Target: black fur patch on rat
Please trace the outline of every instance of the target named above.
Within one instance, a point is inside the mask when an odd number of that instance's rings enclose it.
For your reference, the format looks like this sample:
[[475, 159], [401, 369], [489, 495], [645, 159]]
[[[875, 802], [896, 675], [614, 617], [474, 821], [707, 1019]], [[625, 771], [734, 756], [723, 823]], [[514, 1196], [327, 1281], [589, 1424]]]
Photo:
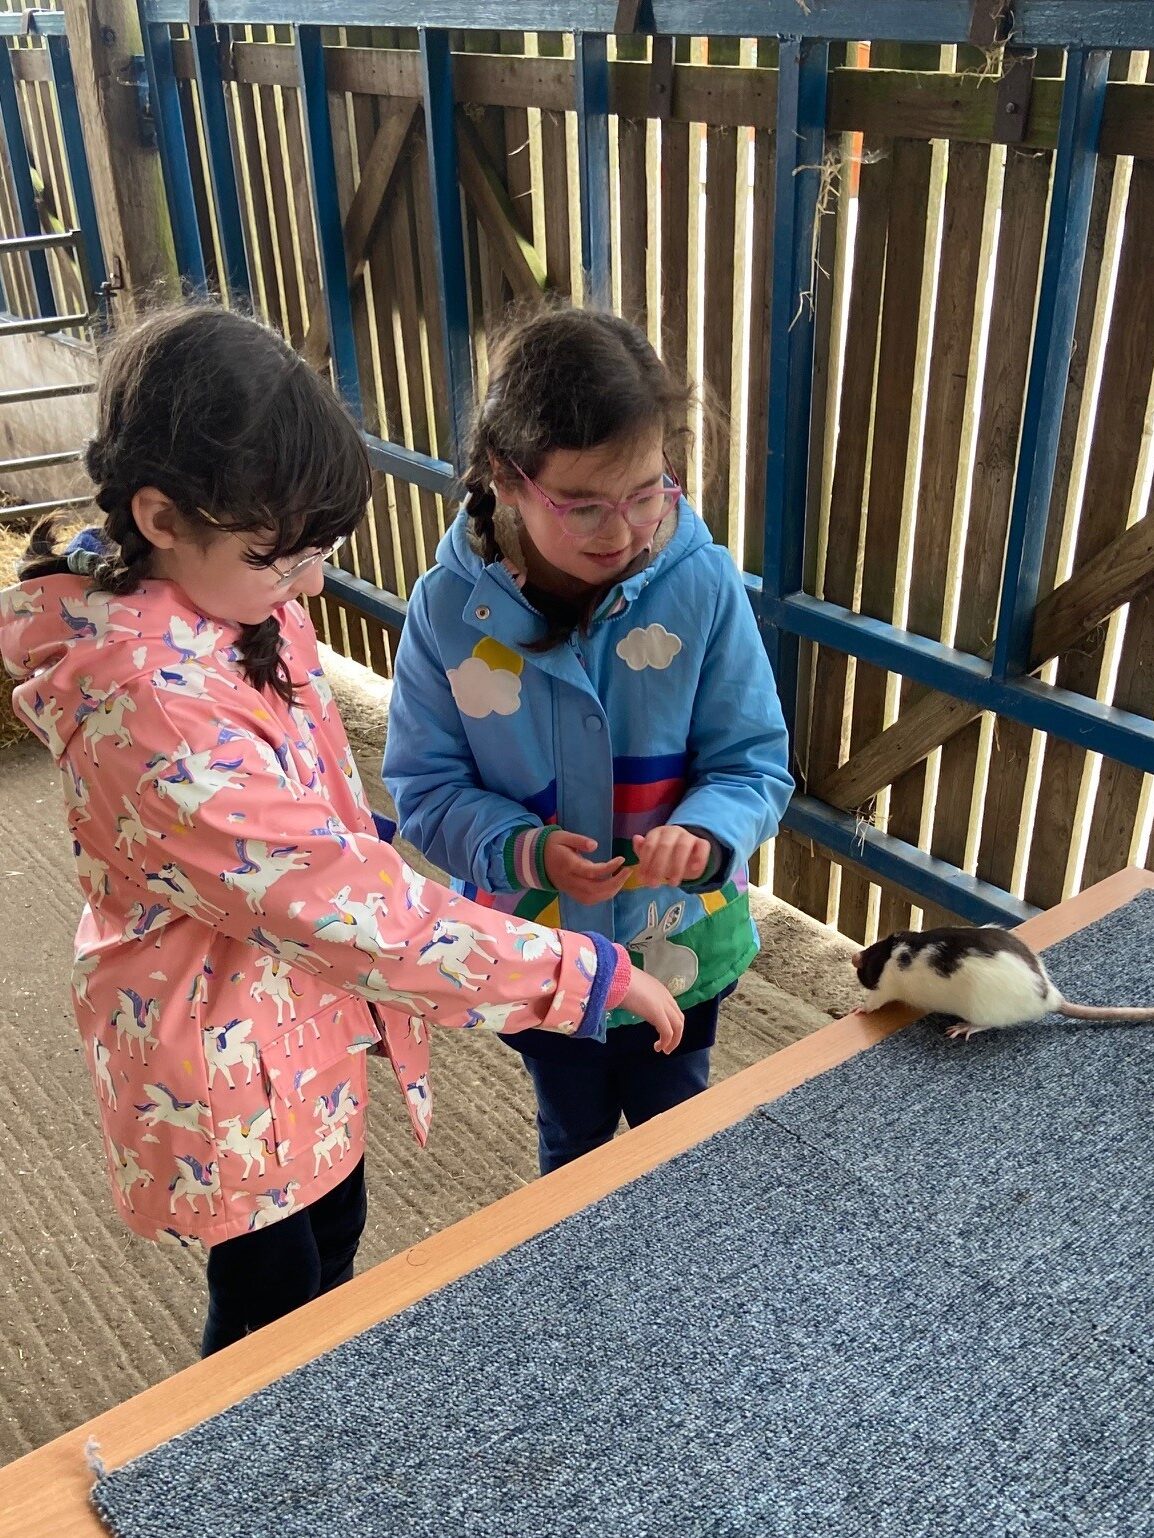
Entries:
[[951, 977], [966, 959], [978, 956], [992, 957], [1001, 954], [1011, 954], [1026, 962], [1039, 978], [1041, 974], [1037, 961], [1032, 952], [1010, 932], [997, 928], [970, 928], [958, 927], [929, 930], [917, 937], [921, 949], [931, 951], [927, 958], [930, 966], [943, 978]]

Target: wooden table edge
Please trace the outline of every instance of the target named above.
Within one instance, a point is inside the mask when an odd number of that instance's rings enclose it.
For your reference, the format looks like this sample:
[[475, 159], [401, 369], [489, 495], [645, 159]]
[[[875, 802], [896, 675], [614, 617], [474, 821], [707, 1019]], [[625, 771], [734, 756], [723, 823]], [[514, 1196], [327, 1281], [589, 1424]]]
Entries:
[[[88, 1499], [93, 1477], [84, 1451], [91, 1438], [107, 1468], [116, 1468], [263, 1387], [292, 1370], [575, 1213], [794, 1088], [901, 1029], [916, 1016], [893, 1007], [870, 1017], [856, 1012], [835, 1021], [567, 1167], [523, 1187], [373, 1268], [346, 1285], [208, 1360], [198, 1362], [0, 1469], [0, 1538], [108, 1538]], [[1036, 949], [1044, 949], [1109, 913], [1154, 884], [1154, 871], [1126, 869], [1023, 925], [1018, 932]]]

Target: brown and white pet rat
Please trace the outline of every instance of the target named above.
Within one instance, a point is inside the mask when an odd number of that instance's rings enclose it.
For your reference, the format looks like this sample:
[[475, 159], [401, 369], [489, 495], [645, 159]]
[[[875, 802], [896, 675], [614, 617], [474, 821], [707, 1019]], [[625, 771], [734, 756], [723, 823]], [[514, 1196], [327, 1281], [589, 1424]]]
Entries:
[[860, 983], [874, 995], [868, 1007], [870, 1011], [898, 1002], [924, 1012], [957, 1016], [959, 1022], [946, 1030], [950, 1037], [967, 1039], [982, 1031], [1038, 1021], [1051, 1012], [1079, 1019], [1118, 1021], [1154, 1021], [1154, 1008], [1100, 1008], [1067, 1002], [1053, 983], [1039, 957], [1013, 933], [993, 926], [978, 928], [940, 928], [919, 932], [900, 931], [870, 946], [852, 958]]

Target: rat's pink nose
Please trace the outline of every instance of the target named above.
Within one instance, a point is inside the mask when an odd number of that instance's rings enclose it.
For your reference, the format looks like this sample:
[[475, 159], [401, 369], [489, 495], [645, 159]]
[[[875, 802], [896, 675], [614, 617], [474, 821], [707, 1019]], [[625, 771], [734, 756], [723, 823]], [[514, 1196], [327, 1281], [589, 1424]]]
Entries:
[[863, 953], [859, 951], [860, 952], [855, 953], [852, 959], [852, 964], [856, 970], [858, 968], [862, 965]]

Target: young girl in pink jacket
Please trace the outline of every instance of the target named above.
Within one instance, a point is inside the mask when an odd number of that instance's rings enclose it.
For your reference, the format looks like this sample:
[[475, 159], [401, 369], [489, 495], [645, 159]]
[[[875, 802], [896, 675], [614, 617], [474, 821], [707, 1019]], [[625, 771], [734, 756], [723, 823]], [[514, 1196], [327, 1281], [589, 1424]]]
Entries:
[[388, 1056], [419, 1141], [426, 1140], [431, 1109], [426, 1025], [539, 1030], [603, 1039], [606, 1012], [622, 1004], [654, 1024], [657, 1051], [676, 1047], [682, 1018], [668, 992], [601, 936], [554, 931], [480, 907], [419, 876], [378, 836], [320, 665], [313, 628], [299, 599], [322, 591], [323, 561], [359, 524], [370, 492], [370, 468], [359, 433], [330, 390], [279, 337], [256, 322], [211, 306], [164, 311], [117, 337], [104, 357], [96, 434], [86, 455], [104, 522], [58, 551], [50, 524], [35, 531], [17, 585], [0, 594], [0, 658], [17, 681], [13, 704], [59, 762], [84, 908], [77, 936], [74, 987], [77, 1018], [101, 1114], [114, 1201], [129, 1227], [148, 1238], [207, 1247], [209, 1302], [203, 1347], [206, 1355], [349, 1278], [365, 1217], [363, 1162], [367, 1050]]

